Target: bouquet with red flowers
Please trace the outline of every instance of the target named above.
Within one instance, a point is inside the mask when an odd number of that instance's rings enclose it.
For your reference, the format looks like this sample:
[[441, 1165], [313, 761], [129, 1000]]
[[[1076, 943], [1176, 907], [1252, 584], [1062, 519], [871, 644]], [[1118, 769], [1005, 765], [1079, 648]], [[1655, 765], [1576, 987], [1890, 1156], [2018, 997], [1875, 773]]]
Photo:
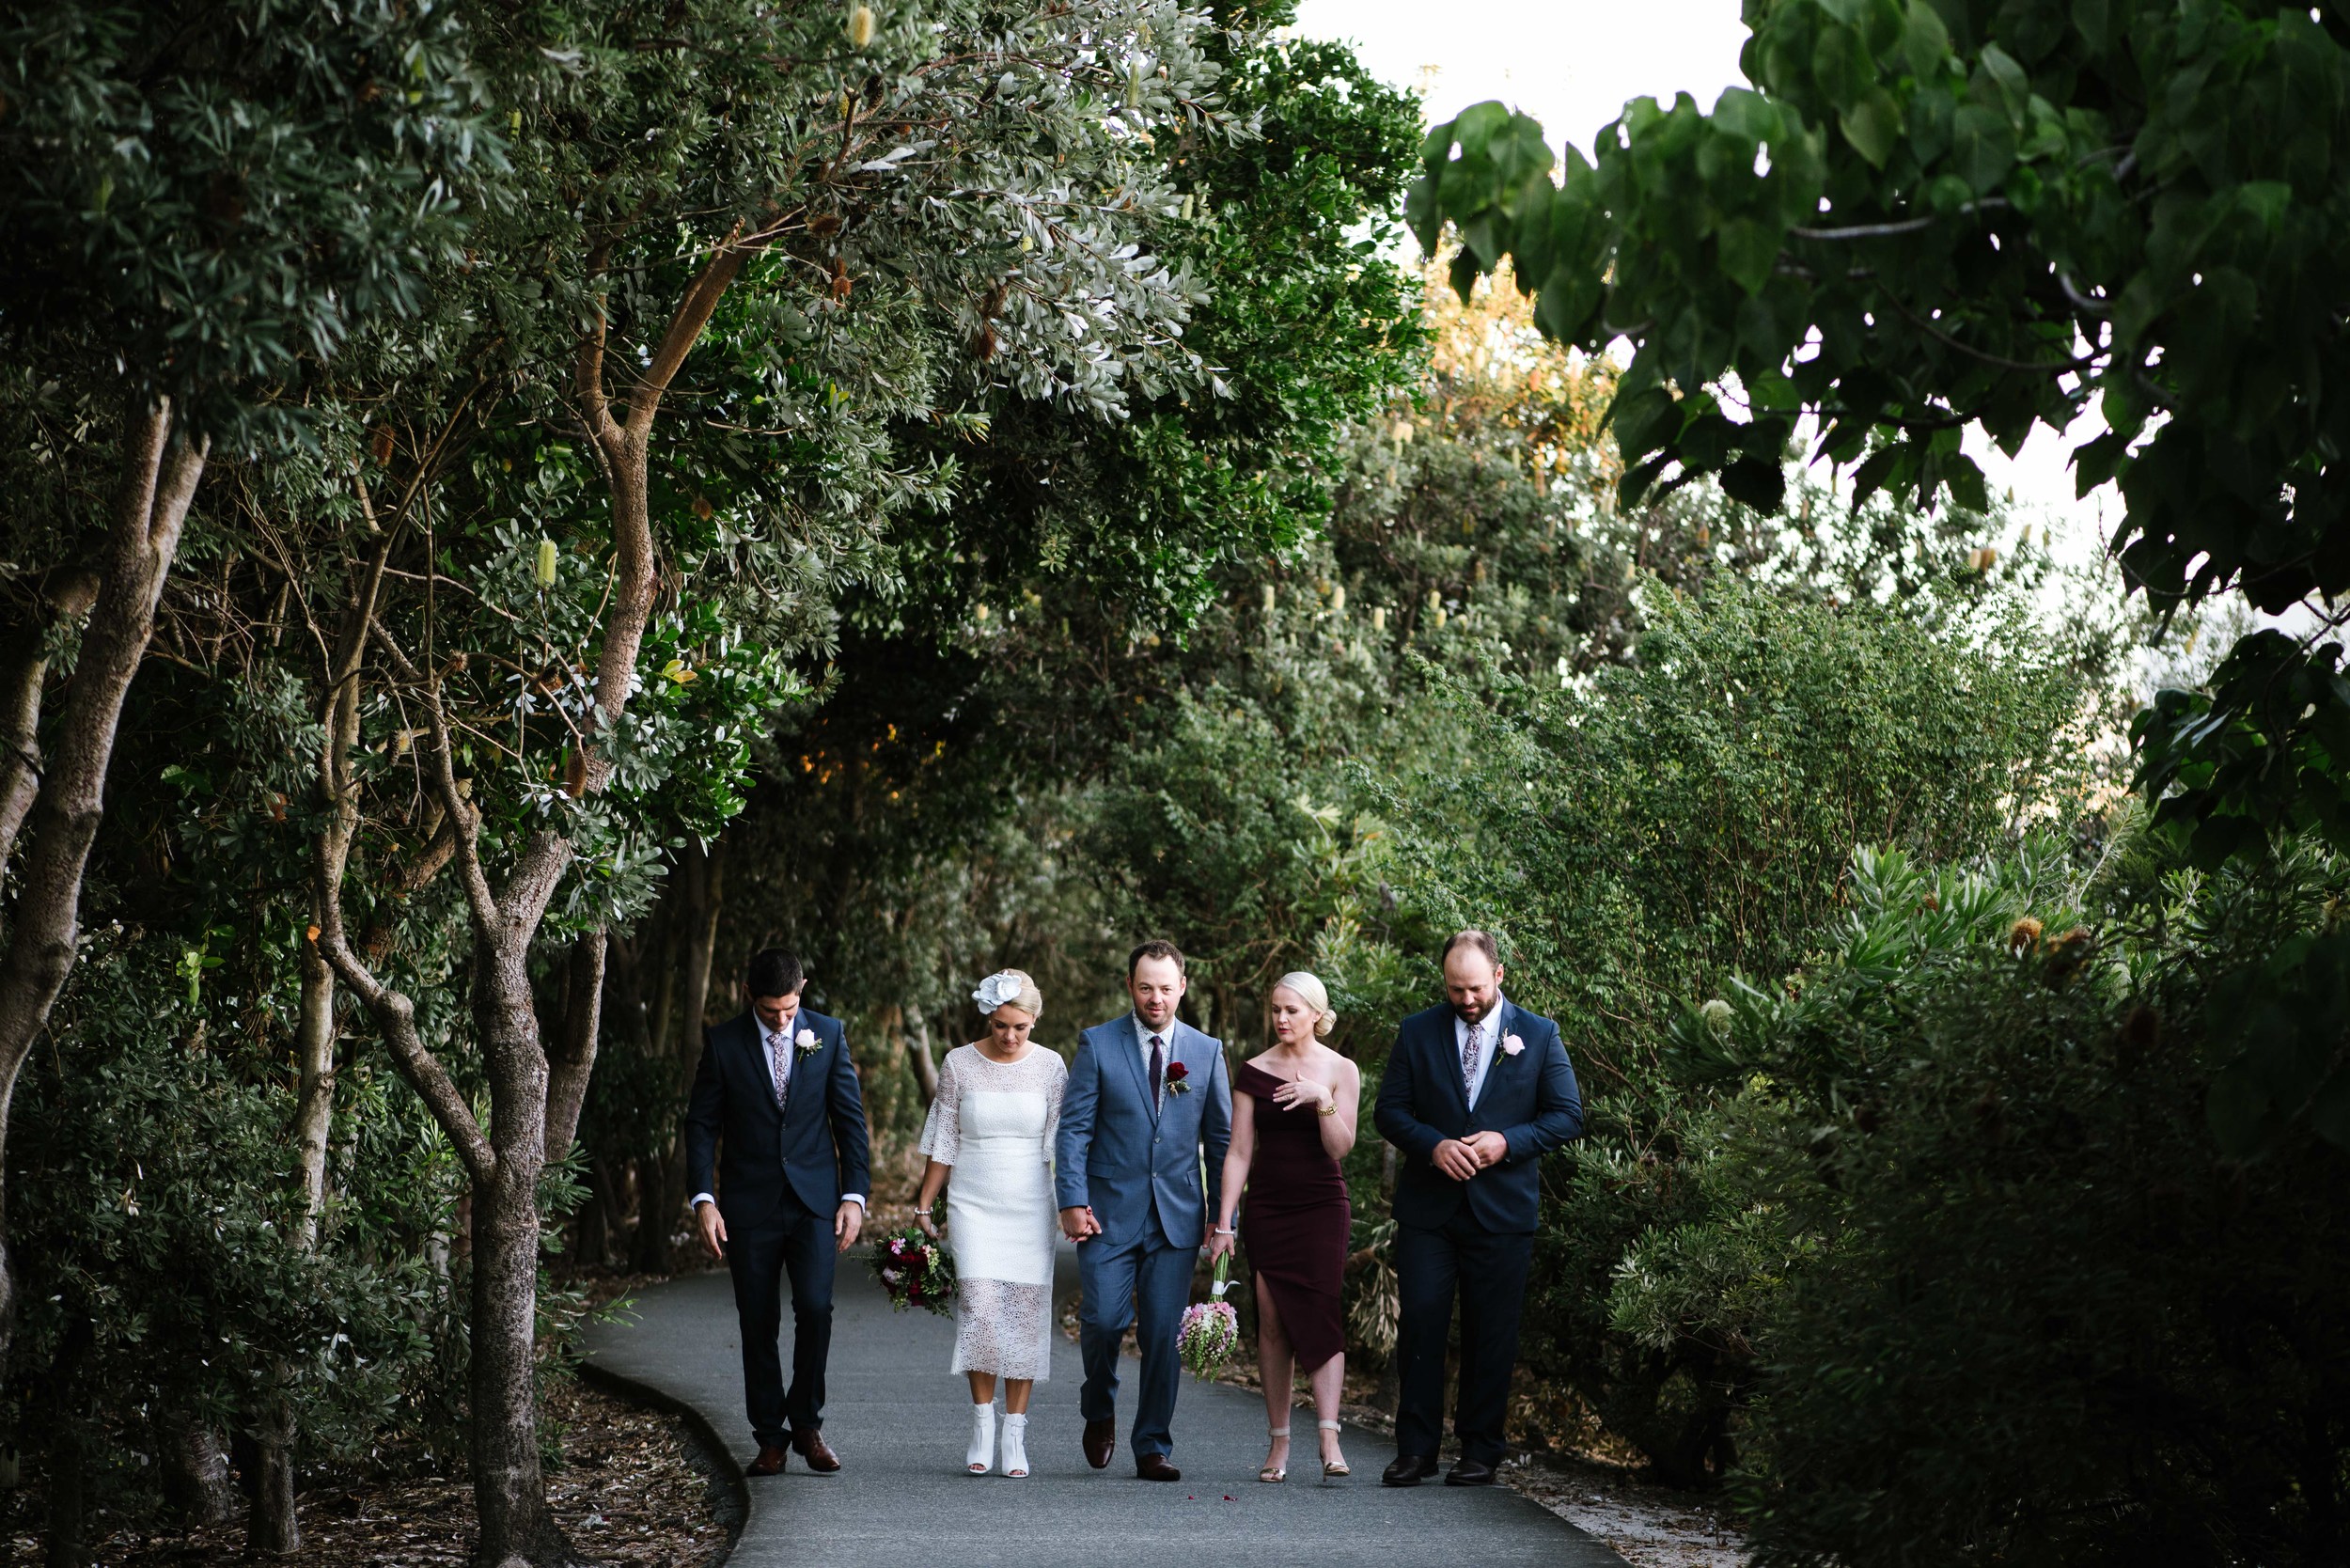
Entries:
[[954, 1265], [942, 1247], [915, 1226], [877, 1238], [870, 1252], [874, 1272], [896, 1310], [918, 1306], [942, 1314], [948, 1312], [955, 1287]]

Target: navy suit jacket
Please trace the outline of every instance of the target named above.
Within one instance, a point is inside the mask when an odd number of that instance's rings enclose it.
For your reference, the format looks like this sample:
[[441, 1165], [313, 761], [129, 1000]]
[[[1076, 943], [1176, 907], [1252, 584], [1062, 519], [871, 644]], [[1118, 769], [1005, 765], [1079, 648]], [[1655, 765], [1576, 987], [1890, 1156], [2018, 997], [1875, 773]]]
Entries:
[[788, 1186], [811, 1212], [829, 1217], [843, 1192], [870, 1194], [869, 1135], [857, 1079], [839, 1021], [802, 1007], [792, 1031], [810, 1030], [819, 1040], [815, 1051], [794, 1055], [786, 1112], [778, 1112], [759, 1027], [749, 1011], [705, 1030], [705, 1046], [690, 1095], [685, 1125], [691, 1191], [713, 1193], [729, 1230], [757, 1225], [773, 1216]]
[[[1374, 1117], [1379, 1133], [1403, 1154], [1396, 1178], [1392, 1214], [1401, 1224], [1432, 1229], [1447, 1224], [1464, 1206], [1481, 1228], [1496, 1233], [1530, 1233], [1538, 1228], [1540, 1156], [1580, 1136], [1583, 1117], [1575, 1080], [1555, 1023], [1505, 1000], [1490, 1044], [1490, 1064], [1475, 1107], [1467, 1103], [1455, 1033], [1455, 1011], [1445, 1004], [1404, 1019], [1383, 1073]], [[1445, 1138], [1465, 1138], [1483, 1131], [1501, 1132], [1508, 1146], [1503, 1160], [1458, 1183], [1433, 1166], [1433, 1151]], [[1503, 1051], [1501, 1043], [1514, 1034], [1524, 1044], [1515, 1056]]]
[[1056, 1183], [1059, 1208], [1091, 1206], [1105, 1241], [1116, 1247], [1143, 1234], [1154, 1210], [1167, 1246], [1197, 1248], [1204, 1239], [1208, 1215], [1215, 1210], [1231, 1124], [1230, 1086], [1220, 1042], [1177, 1020], [1170, 1029], [1168, 1065], [1183, 1063], [1189, 1090], [1178, 1094], [1169, 1088], [1154, 1111], [1132, 1014], [1084, 1030], [1063, 1090], [1056, 1154]]

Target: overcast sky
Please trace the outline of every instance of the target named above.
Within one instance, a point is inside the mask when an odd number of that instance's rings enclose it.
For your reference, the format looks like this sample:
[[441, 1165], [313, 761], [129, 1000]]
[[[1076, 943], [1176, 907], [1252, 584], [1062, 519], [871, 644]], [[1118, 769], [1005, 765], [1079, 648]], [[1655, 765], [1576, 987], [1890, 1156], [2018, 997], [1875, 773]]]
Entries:
[[[1425, 89], [1431, 121], [1440, 121], [1479, 102], [1497, 98], [1539, 118], [1555, 148], [1566, 137], [1589, 151], [1598, 128], [1616, 118], [1626, 101], [1644, 95], [1667, 103], [1684, 90], [1708, 111], [1724, 86], [1743, 82], [1737, 60], [1746, 35], [1737, 0], [1303, 0], [1298, 18], [1302, 34], [1353, 40], [1367, 67], [1386, 80]], [[1975, 434], [1967, 445], [1998, 489], [2013, 488], [2019, 499], [2057, 523], [2060, 536], [2076, 550], [2095, 551], [2099, 497], [2076, 502], [2065, 459], [2071, 447], [2040, 431], [2012, 464]], [[2108, 498], [2106, 512], [2118, 517], [2118, 506]]]

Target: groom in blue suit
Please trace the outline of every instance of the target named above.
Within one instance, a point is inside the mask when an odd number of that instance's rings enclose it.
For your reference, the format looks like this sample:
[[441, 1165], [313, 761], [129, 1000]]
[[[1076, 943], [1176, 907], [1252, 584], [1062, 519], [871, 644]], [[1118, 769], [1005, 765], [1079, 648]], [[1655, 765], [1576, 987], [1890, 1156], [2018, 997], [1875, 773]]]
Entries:
[[1057, 1149], [1058, 1202], [1064, 1233], [1080, 1247], [1083, 1449], [1092, 1468], [1106, 1467], [1114, 1448], [1119, 1366], [1125, 1326], [1136, 1323], [1142, 1383], [1131, 1439], [1140, 1479], [1180, 1481], [1171, 1458], [1171, 1419], [1179, 1379], [1178, 1338], [1210, 1213], [1217, 1212], [1222, 1166], [1230, 1137], [1231, 1095], [1221, 1043], [1183, 1023], [1175, 1013], [1186, 983], [1184, 958], [1171, 943], [1149, 940], [1130, 954], [1127, 987], [1134, 1006], [1130, 1014], [1083, 1031], [1063, 1092]]
[[1448, 1003], [1404, 1019], [1383, 1074], [1374, 1114], [1378, 1130], [1401, 1153], [1394, 1193], [1394, 1258], [1399, 1288], [1397, 1457], [1382, 1477], [1388, 1486], [1414, 1486], [1437, 1468], [1447, 1344], [1456, 1287], [1461, 1285], [1461, 1346], [1455, 1421], [1461, 1450], [1447, 1484], [1491, 1484], [1504, 1452], [1507, 1395], [1540, 1206], [1541, 1156], [1580, 1136], [1582, 1114], [1577, 1086], [1556, 1024], [1504, 998], [1497, 944], [1484, 932], [1469, 930], [1451, 936], [1441, 958]]

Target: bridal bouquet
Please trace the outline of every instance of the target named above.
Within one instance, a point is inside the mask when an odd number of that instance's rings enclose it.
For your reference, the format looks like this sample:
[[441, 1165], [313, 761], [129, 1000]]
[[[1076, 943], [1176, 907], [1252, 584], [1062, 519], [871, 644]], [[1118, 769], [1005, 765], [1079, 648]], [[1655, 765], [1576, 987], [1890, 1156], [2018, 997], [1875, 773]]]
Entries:
[[1216, 1260], [1210, 1301], [1188, 1306], [1183, 1318], [1178, 1346], [1183, 1364], [1202, 1380], [1213, 1377], [1231, 1359], [1239, 1347], [1240, 1328], [1235, 1309], [1221, 1299], [1230, 1287], [1228, 1276], [1230, 1255], [1228, 1251]]
[[943, 1248], [916, 1227], [911, 1226], [875, 1240], [871, 1255], [875, 1274], [896, 1310], [919, 1306], [941, 1314], [949, 1311], [956, 1282], [952, 1264]]

